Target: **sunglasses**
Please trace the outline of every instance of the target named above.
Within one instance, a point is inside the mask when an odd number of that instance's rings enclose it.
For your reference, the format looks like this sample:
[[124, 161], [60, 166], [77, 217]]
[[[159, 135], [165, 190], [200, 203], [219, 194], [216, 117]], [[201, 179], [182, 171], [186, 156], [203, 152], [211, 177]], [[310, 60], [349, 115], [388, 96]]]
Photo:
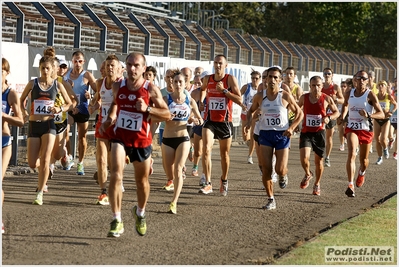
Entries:
[[85, 61], [83, 60], [74, 60], [74, 63], [83, 63]]
[[325, 72], [324, 75], [327, 76], [332, 75], [332, 73], [330, 72]]
[[59, 66], [61, 67], [60, 68], [64, 69], [68, 68], [68, 66], [64, 64]]
[[356, 76], [356, 80], [362, 80], [363, 81], [368, 80], [368, 78], [363, 76]]

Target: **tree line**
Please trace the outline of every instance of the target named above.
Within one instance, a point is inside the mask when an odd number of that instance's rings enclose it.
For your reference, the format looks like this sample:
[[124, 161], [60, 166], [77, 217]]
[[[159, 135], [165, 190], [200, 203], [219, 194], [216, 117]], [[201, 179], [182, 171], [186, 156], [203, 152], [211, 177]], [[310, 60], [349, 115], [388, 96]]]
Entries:
[[316, 46], [338, 51], [355, 53], [361, 56], [366, 55], [383, 58], [397, 59], [397, 2], [252, 2], [248, 3], [240, 2], [201, 2], [200, 7], [204, 10], [214, 10], [219, 19], [228, 19], [230, 28], [241, 29], [249, 34], [301, 44]]

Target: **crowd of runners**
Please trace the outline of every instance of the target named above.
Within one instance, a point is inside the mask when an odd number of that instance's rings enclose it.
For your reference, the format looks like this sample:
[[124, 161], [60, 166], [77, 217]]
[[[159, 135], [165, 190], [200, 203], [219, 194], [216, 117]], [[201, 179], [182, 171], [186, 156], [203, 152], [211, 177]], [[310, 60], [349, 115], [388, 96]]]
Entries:
[[[336, 151], [347, 151], [346, 169], [348, 181], [345, 193], [348, 197], [355, 197], [355, 186], [361, 187], [365, 181], [366, 170], [369, 165], [369, 153], [373, 153], [373, 141], [378, 157], [378, 166], [391, 156], [389, 150], [393, 150], [392, 158], [397, 159], [396, 131], [397, 119], [397, 83], [382, 80], [375, 83], [375, 72], [358, 71], [353, 77], [338, 84], [333, 82], [333, 71], [330, 67], [323, 70], [323, 77], [317, 76], [310, 77], [309, 88], [301, 88], [296, 82], [296, 71], [292, 66], [283, 70], [278, 66], [271, 66], [262, 72], [252, 71], [251, 80], [240, 89], [236, 77], [225, 73], [228, 63], [225, 55], [216, 55], [213, 64], [213, 73], [200, 67], [193, 69], [187, 67], [166, 70], [164, 76], [166, 87], [161, 89], [155, 83], [158, 69], [147, 65], [145, 56], [140, 53], [130, 53], [124, 60], [110, 53], [101, 66], [101, 77], [97, 79], [89, 72], [84, 70], [85, 58], [81, 51], [74, 52], [71, 59], [72, 64], [63, 59], [56, 59], [54, 47], [45, 49], [39, 65], [40, 76], [28, 82], [20, 97], [9, 85], [6, 79], [11, 70], [8, 61], [2, 57], [2, 142], [2, 180], [11, 157], [11, 142], [10, 125], [22, 127], [25, 123], [29, 124], [27, 148], [29, 167], [38, 169], [38, 182], [33, 204], [44, 205], [43, 193], [48, 192], [48, 181], [54, 174], [54, 165], [58, 160], [67, 172], [75, 165], [69, 140], [69, 126], [76, 123], [78, 135], [78, 159], [76, 163], [76, 175], [84, 175], [84, 161], [87, 148], [87, 131], [91, 115], [97, 113], [95, 132], [97, 170], [94, 177], [99, 187], [99, 195], [94, 197], [97, 205], [111, 205], [112, 221], [107, 237], [119, 237], [124, 231], [121, 212], [123, 191], [124, 167], [132, 162], [136, 186], [137, 204], [132, 208], [137, 234], [146, 235], [147, 228], [145, 211], [150, 191], [149, 177], [153, 172], [152, 146], [154, 134], [158, 128], [165, 179], [164, 190], [173, 191], [173, 196], [165, 212], [177, 214], [178, 200], [188, 171], [187, 162], [192, 162], [191, 175], [199, 178], [199, 194], [210, 194], [217, 185], [222, 196], [228, 196], [229, 158], [233, 134], [232, 116], [234, 103], [241, 107], [242, 135], [248, 146], [248, 155], [243, 155], [243, 164], [254, 164], [253, 152], [256, 153], [267, 200], [263, 208], [267, 210], [276, 209], [276, 200], [273, 192], [274, 182], [283, 190], [288, 184], [288, 161], [291, 144], [291, 136], [299, 135], [300, 161], [305, 174], [299, 185], [302, 189], [307, 188], [314, 177], [312, 195], [321, 196], [321, 179], [325, 167], [331, 167], [330, 159], [333, 154], [333, 134], [338, 128], [340, 144]], [[219, 144], [222, 176], [212, 177], [212, 149], [216, 138]], [[314, 173], [311, 169], [311, 150], [314, 154]], [[358, 169], [356, 165], [357, 155], [359, 160]]]

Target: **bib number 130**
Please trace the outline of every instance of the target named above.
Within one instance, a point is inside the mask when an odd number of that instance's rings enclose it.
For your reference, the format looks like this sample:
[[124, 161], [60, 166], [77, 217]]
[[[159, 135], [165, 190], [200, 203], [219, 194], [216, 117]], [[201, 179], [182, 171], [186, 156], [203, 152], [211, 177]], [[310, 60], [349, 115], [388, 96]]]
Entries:
[[139, 113], [130, 112], [121, 110], [118, 116], [117, 121], [117, 127], [120, 128], [132, 131], [140, 131], [142, 127], [143, 119], [143, 114]]

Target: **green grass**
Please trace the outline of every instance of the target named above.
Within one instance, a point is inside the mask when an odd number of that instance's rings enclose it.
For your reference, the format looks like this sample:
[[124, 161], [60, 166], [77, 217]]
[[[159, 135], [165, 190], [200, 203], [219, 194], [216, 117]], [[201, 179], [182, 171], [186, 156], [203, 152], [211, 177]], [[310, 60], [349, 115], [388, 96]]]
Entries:
[[[384, 265], [397, 265], [397, 195], [375, 208], [371, 209], [363, 214], [349, 220], [343, 222], [336, 227], [320, 235], [313, 240], [291, 251], [282, 257], [273, 262], [274, 265], [348, 265], [348, 263], [331, 263], [325, 262], [324, 253], [325, 246], [394, 246], [394, 262], [386, 263]], [[351, 263], [351, 265], [376, 265], [376, 263]], [[379, 266], [385, 263], [378, 263]]]

